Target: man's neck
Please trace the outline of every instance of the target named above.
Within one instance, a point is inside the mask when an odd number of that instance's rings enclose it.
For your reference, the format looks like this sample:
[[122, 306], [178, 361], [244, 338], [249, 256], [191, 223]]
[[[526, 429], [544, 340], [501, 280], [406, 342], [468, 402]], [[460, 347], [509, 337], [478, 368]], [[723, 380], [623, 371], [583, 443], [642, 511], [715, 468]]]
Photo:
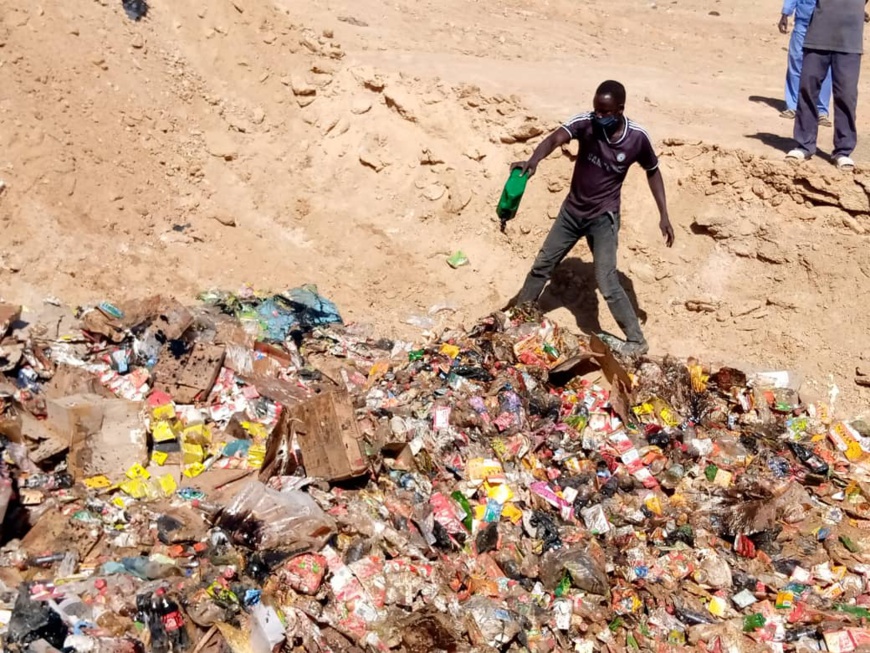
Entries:
[[627, 122], [625, 116], [620, 116], [619, 119], [620, 123], [618, 128], [612, 135], [608, 136], [608, 141], [613, 142], [617, 141], [622, 137], [624, 133], [627, 128]]

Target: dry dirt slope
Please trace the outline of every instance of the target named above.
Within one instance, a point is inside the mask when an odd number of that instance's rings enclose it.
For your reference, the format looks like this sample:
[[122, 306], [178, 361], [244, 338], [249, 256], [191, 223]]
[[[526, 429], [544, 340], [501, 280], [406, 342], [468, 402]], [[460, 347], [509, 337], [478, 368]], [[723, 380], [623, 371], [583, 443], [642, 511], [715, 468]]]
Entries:
[[[687, 0], [649, 16], [656, 52], [680, 84], [673, 93], [658, 93], [649, 67], [636, 66], [645, 44], [618, 37], [636, 33], [632, 12], [654, 11], [644, 5], [554, 2], [529, 10], [518, 2], [448, 2], [444, 11], [411, 2], [314, 2], [298, 7], [239, 0], [153, 4], [149, 19], [135, 24], [124, 16], [119, 2], [59, 3], [44, 7], [1, 0], [0, 13], [0, 175], [8, 185], [0, 200], [3, 295], [35, 305], [50, 293], [72, 301], [160, 292], [188, 296], [208, 286], [282, 287], [312, 280], [339, 302], [347, 316], [408, 336], [407, 317], [448, 301], [460, 309], [450, 319], [468, 320], [501, 304], [516, 289], [565, 192], [571, 162], [566, 155], [547, 162], [533, 184], [519, 220], [502, 236], [493, 224], [493, 208], [508, 162], [526, 156], [540, 131], [552, 128], [568, 109], [539, 102], [545, 88], [564, 98], [565, 85], [552, 59], [588, 63], [580, 79], [584, 89], [614, 70], [646, 95], [633, 108], [661, 137], [696, 137], [735, 146], [733, 135], [717, 136], [709, 97], [681, 90], [701, 80], [705, 88], [732, 88], [753, 47], [731, 62], [721, 58], [742, 26], [736, 15], [714, 24], [698, 0]], [[686, 143], [665, 148], [665, 167], [679, 242], [672, 251], [661, 248], [643, 175], [631, 175], [626, 193], [623, 267], [634, 288], [656, 350], [801, 368], [824, 390], [832, 373], [850, 405], [867, 404], [850, 379], [867, 345], [862, 298], [870, 283], [865, 185], [816, 167], [807, 175], [733, 151]], [[563, 267], [546, 299], [559, 319], [597, 327], [587, 265], [579, 257]], [[705, 24], [706, 34], [677, 39], [663, 28], [673, 22]], [[472, 265], [451, 271], [444, 258], [458, 248], [468, 253]], [[685, 302], [700, 299], [714, 304], [711, 313], [688, 313]], [[510, 61], [522, 63], [519, 79], [506, 85], [504, 71]], [[699, 74], [712, 60], [722, 63], [712, 80]], [[560, 39], [539, 39], [554, 24]], [[743, 144], [759, 156], [758, 138]]]

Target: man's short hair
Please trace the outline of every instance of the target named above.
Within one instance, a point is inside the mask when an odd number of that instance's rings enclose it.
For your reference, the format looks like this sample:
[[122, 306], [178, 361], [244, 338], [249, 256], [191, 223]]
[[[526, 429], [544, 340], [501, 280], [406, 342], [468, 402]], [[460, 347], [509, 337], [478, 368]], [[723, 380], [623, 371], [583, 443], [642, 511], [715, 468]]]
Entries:
[[596, 91], [596, 96], [602, 96], [607, 95], [611, 96], [616, 103], [621, 106], [625, 104], [626, 98], [626, 90], [623, 84], [617, 81], [611, 80], [607, 80], [600, 84]]

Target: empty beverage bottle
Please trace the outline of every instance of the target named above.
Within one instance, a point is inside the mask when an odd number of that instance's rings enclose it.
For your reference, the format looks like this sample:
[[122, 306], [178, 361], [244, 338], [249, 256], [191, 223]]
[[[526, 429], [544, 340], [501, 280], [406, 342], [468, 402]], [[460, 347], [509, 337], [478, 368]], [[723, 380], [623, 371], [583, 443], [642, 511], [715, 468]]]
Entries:
[[152, 603], [152, 612], [159, 621], [162, 628], [166, 645], [171, 653], [183, 651], [188, 647], [188, 640], [186, 631], [184, 627], [184, 620], [178, 604], [168, 596], [162, 587], [155, 591]]
[[810, 449], [798, 443], [788, 442], [789, 445], [797, 458], [813, 473], [821, 475], [827, 475], [829, 471], [829, 466], [818, 456]]
[[151, 650], [155, 653], [176, 653], [186, 650], [190, 644], [184, 625], [184, 620], [178, 605], [173, 599], [168, 596], [164, 588], [158, 588], [150, 597], [146, 594], [137, 595], [137, 603], [138, 619], [144, 622], [150, 633], [151, 639]]
[[509, 177], [505, 185], [497, 207], [497, 214], [501, 223], [502, 231], [507, 221], [515, 217], [517, 212], [529, 178], [527, 174], [524, 174], [520, 168], [515, 168], [511, 172]]

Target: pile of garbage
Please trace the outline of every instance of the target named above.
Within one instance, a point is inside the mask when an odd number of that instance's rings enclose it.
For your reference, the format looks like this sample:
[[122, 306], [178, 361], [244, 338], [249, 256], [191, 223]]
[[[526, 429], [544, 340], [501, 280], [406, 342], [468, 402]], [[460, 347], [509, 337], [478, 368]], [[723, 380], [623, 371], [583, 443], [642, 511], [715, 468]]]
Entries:
[[206, 293], [194, 309], [161, 297], [70, 310], [51, 305], [30, 321], [17, 306], [0, 305], [0, 432], [4, 456], [0, 468], [0, 636], [7, 651], [177, 652], [480, 651], [858, 651], [870, 646], [870, 424], [834, 418], [830, 403], [804, 403], [788, 372], [748, 375], [734, 368], [706, 369], [696, 361], [646, 358], [624, 367], [599, 339], [574, 336], [528, 308], [493, 314], [472, 327], [424, 333], [420, 345], [378, 338], [360, 325], [344, 325], [335, 305], [308, 286], [275, 295]]

